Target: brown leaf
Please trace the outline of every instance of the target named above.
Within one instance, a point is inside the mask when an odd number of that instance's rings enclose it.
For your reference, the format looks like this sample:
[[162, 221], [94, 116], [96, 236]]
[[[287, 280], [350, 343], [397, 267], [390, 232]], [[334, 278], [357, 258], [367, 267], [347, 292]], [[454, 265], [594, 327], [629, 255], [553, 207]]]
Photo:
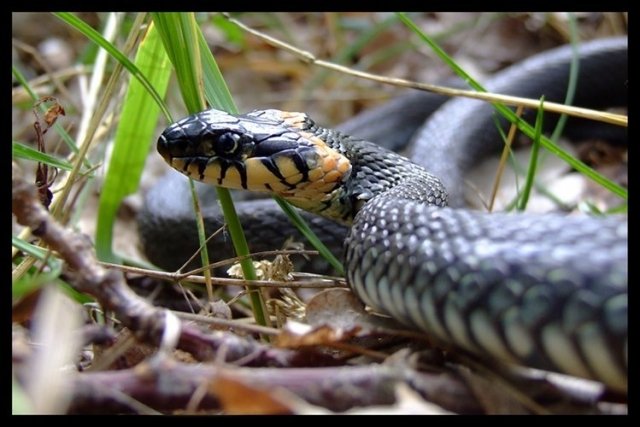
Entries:
[[55, 104], [48, 108], [45, 114], [44, 119], [48, 126], [51, 127], [56, 121], [59, 116], [64, 116], [65, 112], [64, 108], [60, 104], [56, 102]]
[[285, 391], [258, 388], [247, 384], [235, 378], [225, 375], [220, 375], [215, 380], [210, 383], [210, 391], [216, 395], [224, 411], [228, 414], [259, 414], [263, 415], [276, 414], [290, 414], [293, 412], [285, 402], [283, 396]]
[[306, 310], [306, 319], [310, 325], [316, 326], [325, 325], [330, 325], [335, 328], [352, 328], [367, 314], [361, 301], [349, 290], [336, 288], [323, 291], [317, 294], [309, 300]]
[[311, 326], [329, 325], [336, 329], [341, 329], [350, 330], [358, 327], [363, 333], [382, 328], [398, 329], [396, 328], [404, 329], [399, 323], [388, 317], [372, 314], [366, 311], [362, 302], [348, 289], [335, 288], [323, 291], [315, 295], [308, 303], [306, 309], [306, 320]]
[[357, 325], [350, 329], [336, 328], [327, 325], [314, 328], [306, 325], [295, 322], [288, 322], [282, 332], [278, 335], [274, 341], [275, 346], [289, 348], [296, 348], [308, 346], [329, 345], [338, 342], [343, 342], [355, 336], [360, 329]]

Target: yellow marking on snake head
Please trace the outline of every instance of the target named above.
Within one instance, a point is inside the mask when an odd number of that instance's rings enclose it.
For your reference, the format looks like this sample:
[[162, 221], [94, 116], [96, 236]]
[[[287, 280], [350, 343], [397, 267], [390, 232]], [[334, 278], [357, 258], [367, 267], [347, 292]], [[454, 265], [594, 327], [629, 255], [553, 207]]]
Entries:
[[333, 157], [326, 157], [323, 163], [322, 164], [322, 168], [323, 172], [328, 173], [335, 170], [337, 165], [337, 159]]
[[[204, 172], [202, 181], [209, 184], [216, 185], [216, 186], [221, 185], [228, 188], [227, 185], [227, 181], [226, 176], [220, 185], [221, 173], [222, 173], [220, 165], [216, 163], [213, 163], [208, 165]], [[198, 175], [192, 177], [196, 178]], [[192, 164], [189, 169], [193, 166]]]
[[303, 129], [303, 126], [308, 117], [305, 113], [297, 112], [288, 112], [282, 111], [281, 116], [284, 122], [288, 125], [298, 129]]
[[308, 171], [308, 179], [311, 181], [317, 181], [321, 179], [324, 174], [321, 167], [317, 167]]
[[301, 173], [297, 173], [293, 175], [290, 175], [292, 176], [286, 178], [285, 181], [289, 184], [293, 185], [297, 185], [303, 178], [303, 174]]
[[341, 156], [338, 161], [337, 167], [336, 170], [342, 174], [345, 178], [344, 179], [346, 180], [350, 174], [352, 168], [351, 163], [346, 157], [342, 156]]
[[245, 160], [245, 165], [247, 173], [247, 189], [257, 191], [265, 191], [266, 187], [265, 188], [266, 183], [272, 187], [279, 183], [277, 178], [273, 174], [263, 163], [260, 158], [249, 158]]
[[295, 163], [290, 157], [286, 156], [276, 156], [274, 161], [280, 173], [284, 178], [287, 183], [294, 185], [298, 183], [302, 178], [302, 172], [298, 168]]
[[[291, 191], [291, 187], [281, 182], [277, 181], [274, 181], [269, 184], [270, 188], [271, 186], [271, 191], [272, 191], [285, 198], [290, 197], [294, 194], [292, 191], [296, 191], [295, 189]], [[263, 190], [266, 190], [266, 187], [263, 187]]]
[[[216, 162], [208, 163], [204, 169], [196, 162], [191, 162], [187, 168], [186, 175], [192, 178], [212, 185], [235, 189], [240, 189], [242, 188], [240, 184], [241, 180], [240, 174], [236, 168], [232, 166], [223, 169], [220, 163]], [[184, 169], [178, 169], [184, 173]], [[184, 165], [184, 161], [182, 161], [182, 165]]]
[[[332, 192], [348, 179], [351, 171], [351, 165], [348, 159], [316, 136], [308, 132], [299, 132], [307, 144], [313, 146], [316, 156], [305, 156], [308, 168], [306, 172], [307, 178], [303, 180], [304, 174], [289, 177], [286, 181], [297, 188], [289, 189], [280, 193], [285, 198], [298, 201], [297, 205], [304, 204], [303, 200], [316, 201], [326, 201], [333, 197]], [[278, 166], [282, 175], [291, 168], [297, 168], [293, 162], [282, 162], [284, 167], [280, 167], [280, 160]], [[288, 123], [301, 118], [295, 115]]]
[[168, 157], [166, 160], [169, 165], [182, 173], [187, 174], [184, 170], [185, 160], [181, 158], [174, 158]]
[[226, 170], [226, 172], [223, 183], [225, 182], [229, 182], [233, 183], [234, 187], [232, 188], [240, 189], [242, 185], [238, 185], [238, 183], [241, 183], [241, 175], [239, 171], [239, 170], [234, 167], [231, 167]]
[[332, 169], [325, 174], [324, 179], [325, 182], [339, 182], [343, 178], [343, 174], [339, 171], [335, 169]]
[[324, 172], [327, 173], [331, 171], [335, 171], [343, 176], [343, 181], [347, 179], [351, 170], [351, 163], [345, 156], [332, 148], [328, 145], [320, 138], [307, 132], [300, 132], [316, 149], [324, 160], [319, 164]]

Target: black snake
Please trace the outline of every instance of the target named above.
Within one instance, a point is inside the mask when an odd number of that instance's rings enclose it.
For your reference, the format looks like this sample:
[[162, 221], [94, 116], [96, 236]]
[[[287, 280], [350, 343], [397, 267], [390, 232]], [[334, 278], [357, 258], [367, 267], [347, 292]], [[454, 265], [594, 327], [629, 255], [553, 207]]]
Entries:
[[[345, 241], [344, 263], [350, 288], [368, 305], [414, 327], [420, 328], [439, 340], [485, 357], [489, 355], [506, 361], [601, 381], [614, 389], [627, 390], [627, 219], [615, 217], [598, 218], [557, 214], [490, 214], [462, 208], [462, 176], [483, 153], [501, 147], [489, 104], [459, 98], [443, 105], [416, 134], [412, 161], [373, 144], [315, 124], [306, 114], [266, 110], [236, 116], [212, 109], [180, 120], [166, 129], [158, 141], [158, 152], [176, 169], [198, 180], [233, 188], [275, 192], [297, 206], [351, 226]], [[185, 188], [164, 179], [150, 194], [139, 222], [143, 243], [151, 261], [168, 268], [176, 268], [197, 246], [194, 231], [186, 231], [183, 218], [191, 215]], [[626, 105], [627, 49], [626, 38], [585, 43], [580, 48], [581, 65], [575, 104], [597, 108], [612, 105]], [[547, 100], [561, 101], [565, 94], [571, 51], [567, 46], [533, 57], [498, 74], [485, 86], [491, 91], [535, 98], [544, 93]], [[294, 232], [278, 220], [269, 201], [254, 201], [242, 209], [250, 216], [248, 232], [273, 240]], [[361, 137], [398, 138], [399, 131], [384, 131], [380, 120], [390, 114], [384, 107], [361, 120], [370, 120]], [[329, 241], [341, 240], [339, 229], [312, 218], [311, 225]], [[407, 111], [401, 122], [424, 120], [417, 111]], [[568, 130], [585, 130], [584, 124], [571, 118]], [[414, 96], [404, 105], [420, 105], [424, 100]], [[216, 214], [204, 211], [211, 221], [217, 221]], [[182, 247], [189, 232], [189, 249]]]

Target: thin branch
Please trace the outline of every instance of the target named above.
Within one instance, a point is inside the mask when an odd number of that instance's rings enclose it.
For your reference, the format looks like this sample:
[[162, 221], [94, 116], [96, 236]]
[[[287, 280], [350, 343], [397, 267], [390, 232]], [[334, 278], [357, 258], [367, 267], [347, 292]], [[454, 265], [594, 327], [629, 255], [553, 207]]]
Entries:
[[[93, 296], [105, 309], [110, 311], [143, 342], [160, 347], [167, 323], [174, 315], [167, 310], [155, 307], [132, 291], [126, 284], [121, 272], [103, 268], [95, 257], [90, 241], [82, 235], [66, 229], [53, 219], [50, 214], [39, 202], [35, 186], [25, 181], [19, 168], [13, 163], [12, 184], [12, 210], [20, 224], [31, 228], [32, 232], [51, 248], [56, 251], [65, 262], [65, 275], [70, 284], [79, 291]], [[225, 360], [230, 361], [242, 359], [255, 366], [320, 366], [335, 365], [340, 363], [329, 355], [281, 349], [275, 349], [229, 332], [217, 331], [210, 333], [204, 332], [191, 325], [180, 322], [177, 348], [190, 352], [197, 360], [212, 360], [219, 350], [224, 348]]]
[[135, 410], [120, 398], [125, 395], [148, 406], [165, 410], [186, 408], [194, 392], [202, 393], [197, 409], [220, 409], [221, 393], [228, 391], [225, 385], [240, 384], [255, 396], [266, 391], [270, 394], [275, 390], [284, 390], [294, 394], [310, 403], [337, 411], [344, 411], [357, 406], [388, 405], [395, 401], [395, 385], [402, 383], [408, 384], [425, 398], [441, 406], [460, 413], [478, 413], [482, 411], [467, 385], [455, 375], [424, 373], [405, 367], [381, 365], [322, 368], [275, 369], [265, 368], [229, 368], [224, 366], [187, 364], [165, 359], [131, 369], [112, 372], [86, 373], [75, 378], [72, 411], [82, 413]]
[[222, 318], [210, 317], [202, 315], [190, 313], [174, 311], [174, 313], [179, 318], [196, 322], [208, 324], [238, 330], [244, 330], [251, 333], [261, 334], [265, 334], [273, 336], [280, 334], [280, 330], [274, 328], [261, 326], [261, 325], [248, 324], [235, 320], [230, 320]]
[[[448, 96], [458, 96], [488, 101], [494, 103], [500, 103], [513, 106], [522, 106], [536, 110], [539, 106], [539, 100], [490, 93], [456, 89], [398, 78], [382, 76], [357, 70], [338, 64], [320, 59], [310, 52], [298, 48], [254, 29], [231, 17], [226, 13], [222, 13], [224, 17], [247, 32], [261, 39], [274, 47], [285, 50], [293, 54], [305, 62], [321, 67], [349, 75], [374, 81], [381, 83], [427, 91]], [[544, 111], [580, 117], [626, 127], [628, 123], [627, 116], [578, 107], [564, 105], [559, 103], [545, 102]]]
[[[341, 278], [317, 275], [304, 275], [304, 279], [288, 281], [262, 280], [252, 280], [212, 277], [211, 284], [222, 286], [245, 286], [249, 285], [259, 287], [284, 288], [333, 288], [337, 287], [342, 288], [348, 288], [345, 280]], [[185, 273], [171, 272], [165, 272], [103, 262], [99, 263], [105, 267], [120, 270], [125, 272], [139, 274], [170, 281], [186, 281], [196, 283], [205, 283], [205, 277], [191, 274], [192, 272]], [[211, 266], [214, 266], [221, 263], [215, 263]]]

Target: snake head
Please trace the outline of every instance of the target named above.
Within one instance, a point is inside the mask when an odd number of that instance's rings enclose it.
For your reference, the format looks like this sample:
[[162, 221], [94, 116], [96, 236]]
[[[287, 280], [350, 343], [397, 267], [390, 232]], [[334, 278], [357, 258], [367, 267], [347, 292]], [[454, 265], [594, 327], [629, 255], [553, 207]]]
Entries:
[[290, 199], [325, 200], [329, 193], [346, 181], [352, 168], [346, 157], [331, 148], [318, 137], [304, 129], [306, 115], [299, 113], [287, 113], [277, 110], [259, 110], [243, 115], [235, 115], [212, 109], [189, 116], [169, 126], [158, 139], [157, 149], [166, 162], [180, 172], [195, 179], [218, 186], [229, 188], [271, 192]]

